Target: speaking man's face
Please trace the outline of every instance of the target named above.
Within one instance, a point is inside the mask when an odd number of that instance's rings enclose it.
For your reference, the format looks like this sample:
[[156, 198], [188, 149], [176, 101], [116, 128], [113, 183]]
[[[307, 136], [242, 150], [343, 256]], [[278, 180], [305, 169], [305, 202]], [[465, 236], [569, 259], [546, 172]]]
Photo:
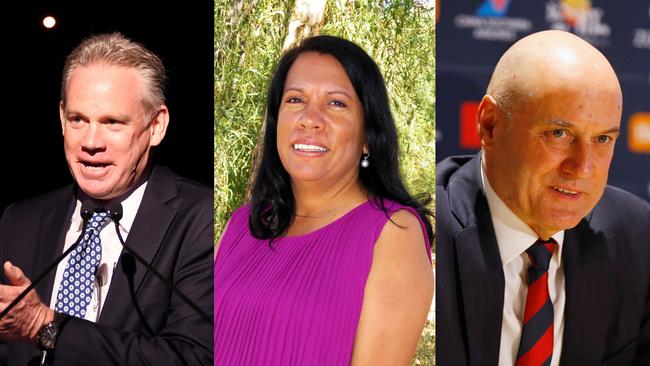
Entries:
[[102, 64], [77, 67], [72, 73], [67, 86], [66, 103], [60, 105], [60, 116], [64, 140], [65, 155], [71, 172], [80, 189], [93, 198], [103, 200], [111, 199], [122, 195], [135, 185], [147, 166], [151, 148], [159, 144], [164, 136], [168, 119], [166, 106], [162, 106], [154, 113], [145, 109], [143, 103], [143, 80], [136, 69]]
[[558, 231], [575, 227], [593, 208], [604, 193], [616, 138], [618, 137], [622, 103], [619, 90], [611, 88], [588, 88], [578, 85], [561, 85], [524, 99], [514, 109], [509, 120], [502, 111], [495, 114], [499, 121], [494, 129], [492, 143], [484, 150], [491, 184], [497, 193], [510, 209], [542, 237], [549, 236]]

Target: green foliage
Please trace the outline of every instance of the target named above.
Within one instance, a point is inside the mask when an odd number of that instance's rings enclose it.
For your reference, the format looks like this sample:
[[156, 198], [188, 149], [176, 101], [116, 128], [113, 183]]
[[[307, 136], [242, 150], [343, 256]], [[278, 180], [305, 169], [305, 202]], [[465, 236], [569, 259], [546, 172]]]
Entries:
[[412, 366], [435, 366], [435, 328], [433, 320], [428, 320], [425, 325], [423, 333], [420, 339], [416, 353], [411, 363]]
[[373, 1], [363, 2], [349, 2], [343, 5], [335, 0], [328, 5], [327, 13], [321, 32], [339, 36], [353, 41], [363, 47], [373, 58], [379, 66], [385, 79], [400, 139], [400, 160], [403, 177], [412, 193], [427, 193], [433, 195], [435, 188], [434, 172], [435, 166], [435, 38], [433, 10], [424, 8], [411, 1], [398, 1], [391, 4]]
[[292, 5], [288, 2], [279, 5], [276, 0], [246, 1], [230, 1], [216, 0], [215, 5], [215, 135], [215, 237], [218, 238], [232, 212], [243, 203], [252, 160], [251, 153], [256, 144], [262, 123], [267, 85], [274, 66], [279, 57], [286, 27], [290, 19]]
[[[262, 127], [267, 87], [275, 64], [279, 58], [295, 1], [261, 0], [215, 0], [215, 130], [215, 237], [219, 238], [231, 213], [243, 203], [251, 172], [252, 156]], [[433, 194], [435, 187], [435, 126], [435, 39], [433, 10], [424, 8], [411, 0], [393, 1], [358, 1], [328, 0], [326, 11], [319, 33], [340, 36], [355, 42], [365, 49], [378, 64], [385, 78], [400, 139], [400, 162], [403, 176], [411, 192]], [[412, 365], [434, 365], [434, 345], [433, 322], [429, 320]]]
[[[218, 0], [215, 4], [215, 203], [215, 236], [219, 237], [232, 211], [242, 204], [249, 179], [252, 156], [263, 122], [266, 89], [275, 64], [279, 58], [293, 7], [293, 1], [280, 2], [275, 0], [233, 1]], [[434, 129], [435, 113], [435, 39], [433, 10], [426, 9], [410, 1], [386, 2], [329, 0], [320, 34], [337, 35], [351, 40], [362, 46], [377, 62], [385, 78], [400, 138], [401, 169], [407, 185], [413, 193], [433, 193], [435, 188], [434, 176], [435, 158]]]

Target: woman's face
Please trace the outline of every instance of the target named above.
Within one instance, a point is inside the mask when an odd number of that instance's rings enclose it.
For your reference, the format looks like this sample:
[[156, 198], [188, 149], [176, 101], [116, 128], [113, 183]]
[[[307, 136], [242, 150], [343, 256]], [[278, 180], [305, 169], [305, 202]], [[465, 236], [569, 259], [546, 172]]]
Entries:
[[294, 184], [304, 182], [315, 182], [329, 186], [357, 179], [361, 154], [366, 151], [363, 129], [363, 107], [343, 67], [333, 56], [306, 51], [297, 57], [287, 75], [278, 117], [277, 136], [277, 146], [279, 155], [283, 165], [291, 177]]

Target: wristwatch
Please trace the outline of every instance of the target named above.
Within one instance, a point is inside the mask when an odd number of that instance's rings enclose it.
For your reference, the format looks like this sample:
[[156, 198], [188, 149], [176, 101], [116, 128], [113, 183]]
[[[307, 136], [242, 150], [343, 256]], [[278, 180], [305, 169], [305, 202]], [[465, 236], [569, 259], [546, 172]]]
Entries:
[[43, 350], [48, 351], [54, 350], [56, 346], [56, 342], [63, 323], [65, 321], [69, 318], [69, 315], [63, 313], [55, 312], [53, 321], [45, 325], [38, 331], [37, 336], [38, 341], [39, 345], [38, 347]]

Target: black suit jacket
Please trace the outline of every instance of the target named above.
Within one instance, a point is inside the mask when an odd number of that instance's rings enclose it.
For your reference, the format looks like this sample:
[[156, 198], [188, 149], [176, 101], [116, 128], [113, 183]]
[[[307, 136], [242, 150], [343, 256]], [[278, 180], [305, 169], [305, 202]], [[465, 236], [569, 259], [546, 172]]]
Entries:
[[[97, 323], [74, 318], [66, 324], [59, 336], [53, 361], [53, 365], [213, 365], [213, 327], [201, 317], [139, 263], [126, 259], [124, 250], [113, 274], [111, 285]], [[126, 243], [171, 281], [209, 315], [213, 314], [213, 195], [210, 189], [175, 175], [168, 168], [154, 167]], [[76, 202], [75, 187], [69, 186], [39, 197], [9, 206], [0, 220], [0, 260], [8, 260], [22, 268], [28, 277], [34, 278], [62, 252], [65, 238]], [[39, 351], [30, 344], [13, 343], [3, 345], [0, 354], [0, 364], [24, 365], [38, 362]], [[42, 301], [49, 303], [55, 275], [54, 270], [36, 289]]]
[[[566, 294], [565, 319], [561, 365], [650, 365], [650, 204], [622, 190], [608, 186], [603, 196], [593, 211], [574, 228], [566, 231], [562, 252]], [[436, 298], [436, 349], [438, 366], [498, 365], [505, 283], [503, 270], [486, 197], [482, 191], [479, 164], [479, 155], [448, 158], [437, 165], [436, 198], [436, 271], [437, 275]]]

